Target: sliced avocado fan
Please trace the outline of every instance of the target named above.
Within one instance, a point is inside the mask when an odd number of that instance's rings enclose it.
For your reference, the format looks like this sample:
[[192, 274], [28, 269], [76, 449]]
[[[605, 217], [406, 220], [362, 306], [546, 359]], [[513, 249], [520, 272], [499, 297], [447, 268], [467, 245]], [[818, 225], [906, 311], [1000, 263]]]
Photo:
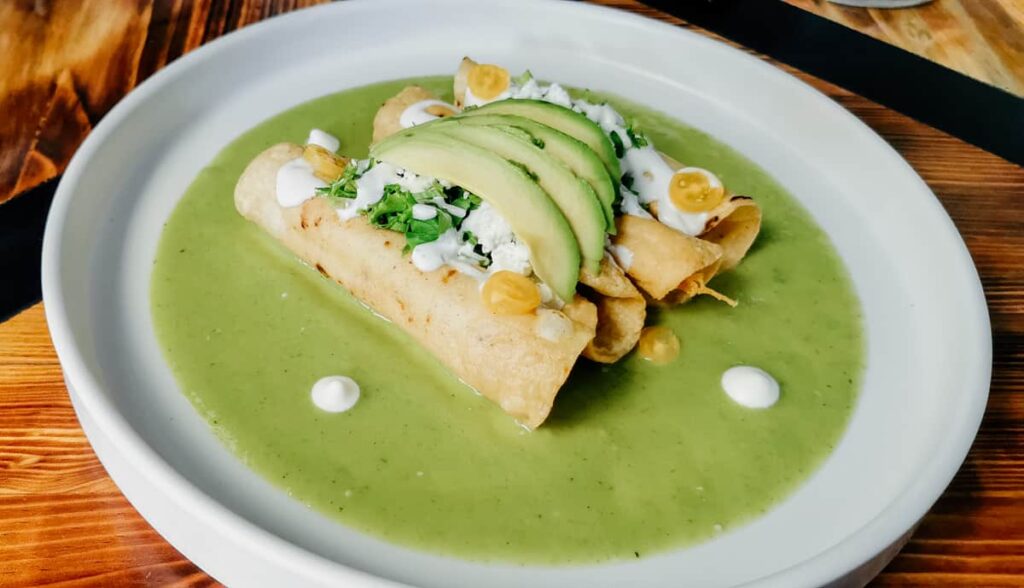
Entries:
[[525, 169], [488, 150], [429, 129], [427, 125], [408, 130], [390, 137], [371, 147], [370, 156], [422, 175], [432, 176], [462, 187], [490, 203], [506, 219], [515, 235], [530, 248], [533, 272], [563, 300], [572, 301], [579, 275], [581, 261], [580, 248], [569, 223], [556, 204]]
[[616, 199], [615, 185], [597, 154], [584, 143], [573, 137], [555, 129], [522, 116], [498, 114], [492, 115], [481, 114], [474, 116], [460, 116], [431, 123], [432, 124], [448, 124], [459, 120], [463, 124], [518, 128], [528, 133], [534, 143], [546, 153], [562, 162], [578, 177], [588, 183], [597, 196], [601, 203], [607, 226], [606, 231], [610, 234], [615, 234], [615, 219], [613, 205]]
[[485, 114], [507, 114], [525, 117], [558, 130], [575, 138], [590, 147], [601, 159], [617, 190], [621, 174], [620, 165], [613, 146], [607, 134], [595, 123], [583, 115], [563, 106], [539, 100], [517, 99], [506, 99], [462, 111], [461, 116], [477, 116]]
[[567, 220], [578, 242], [584, 265], [595, 273], [599, 271], [600, 262], [603, 257], [607, 224], [600, 202], [590, 186], [578, 177], [562, 163], [534, 144], [532, 136], [520, 129], [513, 127], [494, 127], [462, 124], [456, 119], [449, 124], [421, 126], [422, 133], [440, 133], [490, 151], [523, 168], [557, 205]]

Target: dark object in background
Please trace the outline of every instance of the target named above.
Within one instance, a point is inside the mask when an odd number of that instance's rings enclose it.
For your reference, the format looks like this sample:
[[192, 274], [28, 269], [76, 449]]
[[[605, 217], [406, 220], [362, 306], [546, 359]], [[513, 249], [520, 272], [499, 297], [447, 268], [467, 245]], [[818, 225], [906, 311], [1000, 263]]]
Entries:
[[23, 309], [41, 300], [40, 273], [43, 231], [46, 219], [57, 185], [57, 180], [52, 180], [24, 193], [21, 197], [0, 206], [0, 285], [0, 323]]
[[711, 0], [695, 2], [679, 2], [675, 0], [644, 0], [647, 4], [709, 30], [726, 38], [891, 108], [1018, 164], [1024, 165], [1024, 118], [1024, 99], [975, 80], [915, 55], [780, 1], [752, 0]]

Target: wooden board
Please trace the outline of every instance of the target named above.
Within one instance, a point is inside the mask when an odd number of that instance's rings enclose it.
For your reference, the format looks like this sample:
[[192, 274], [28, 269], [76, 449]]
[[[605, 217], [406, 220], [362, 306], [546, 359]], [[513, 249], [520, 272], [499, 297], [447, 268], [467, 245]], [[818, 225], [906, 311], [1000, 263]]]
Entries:
[[874, 37], [1019, 96], [1024, 96], [1024, 0], [934, 0], [928, 4], [902, 9], [880, 9], [843, 6], [824, 0], [784, 0], [789, 3]]
[[[980, 434], [963, 468], [907, 546], [874, 584], [878, 586], [1021, 586], [1024, 580], [1024, 395], [1024, 169], [832, 85], [785, 68], [836, 99], [889, 141], [929, 183], [958, 225], [977, 264], [987, 295], [993, 323], [995, 350], [992, 394]], [[0, 325], [0, 586], [203, 586], [215, 583], [179, 554], [142, 520], [113, 485], [96, 459], [75, 418], [47, 332], [41, 304]], [[244, 1], [230, 19], [218, 2], [197, 3], [190, 13], [174, 2], [157, 28], [150, 26], [144, 54], [152, 57], [149, 72], [180, 51], [168, 47], [191, 47], [236, 24], [274, 11]], [[683, 26], [682, 22], [629, 0], [605, 0], [607, 4], [630, 9]]]

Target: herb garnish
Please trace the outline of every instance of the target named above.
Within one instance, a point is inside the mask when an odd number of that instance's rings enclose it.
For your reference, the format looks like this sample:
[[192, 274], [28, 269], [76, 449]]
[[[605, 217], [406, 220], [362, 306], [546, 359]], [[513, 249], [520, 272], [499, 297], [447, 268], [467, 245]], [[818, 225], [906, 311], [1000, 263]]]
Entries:
[[[448, 230], [459, 226], [466, 215], [456, 216], [438, 204], [446, 204], [469, 212], [479, 207], [482, 202], [481, 198], [457, 186], [445, 187], [435, 180], [425, 190], [414, 193], [395, 183], [385, 185], [382, 198], [361, 212], [374, 227], [402, 233], [406, 236], [406, 252], [418, 245], [435, 241]], [[335, 200], [335, 205], [343, 206], [350, 200], [356, 198], [358, 190], [357, 180], [377, 162], [370, 160], [365, 168], [360, 169], [360, 164], [354, 160], [345, 169], [342, 176], [328, 186], [317, 189], [318, 195]], [[412, 209], [415, 204], [426, 204], [436, 208], [436, 214], [432, 219], [421, 220], [413, 218]], [[472, 236], [472, 245], [476, 245], [476, 237]]]
[[610, 131], [610, 138], [613, 144], [614, 150], [617, 158], [621, 159], [625, 152], [625, 147], [621, 138], [616, 131]]
[[[418, 245], [434, 241], [447, 231], [461, 224], [463, 220], [437, 205], [439, 200], [468, 212], [480, 206], [482, 200], [477, 196], [458, 187], [443, 188], [438, 182], [435, 182], [422, 192], [412, 193], [397, 184], [389, 184], [385, 186], [382, 198], [363, 212], [370, 223], [377, 227], [403, 233], [406, 238], [405, 251], [409, 251]], [[437, 213], [433, 218], [422, 220], [413, 218], [412, 209], [415, 204], [427, 204], [435, 207]]]
[[643, 133], [636, 130], [631, 123], [626, 129], [626, 133], [634, 147], [643, 147], [648, 145], [649, 141]]
[[360, 172], [358, 164], [354, 161], [350, 162], [346, 167], [342, 175], [328, 186], [315, 189], [319, 195], [332, 199], [356, 199], [357, 191], [356, 181], [363, 173], [374, 166], [374, 161], [370, 160], [369, 166]]

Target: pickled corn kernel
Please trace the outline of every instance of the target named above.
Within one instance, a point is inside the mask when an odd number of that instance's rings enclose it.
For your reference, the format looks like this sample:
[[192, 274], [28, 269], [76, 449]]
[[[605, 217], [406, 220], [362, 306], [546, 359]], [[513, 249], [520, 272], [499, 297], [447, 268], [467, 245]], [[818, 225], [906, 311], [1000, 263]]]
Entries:
[[638, 344], [638, 354], [645, 359], [657, 365], [664, 365], [672, 361], [678, 356], [680, 349], [680, 343], [673, 331], [663, 326], [653, 326], [643, 328]]
[[669, 196], [672, 203], [679, 210], [692, 213], [706, 212], [716, 207], [724, 200], [725, 192], [722, 186], [713, 186], [706, 175], [697, 171], [680, 171], [673, 175], [669, 185]]
[[473, 95], [484, 100], [491, 100], [497, 97], [509, 87], [509, 72], [500, 66], [487, 64], [478, 64], [470, 71], [468, 77], [468, 86]]
[[306, 161], [312, 165], [314, 175], [325, 182], [329, 183], [335, 181], [342, 175], [347, 164], [347, 160], [329, 151], [325, 148], [319, 145], [313, 145], [311, 144], [304, 147], [302, 156]]
[[435, 105], [428, 106], [424, 111], [428, 114], [442, 118], [453, 116], [456, 113], [453, 109], [447, 106], [435, 104]]
[[541, 304], [541, 293], [536, 283], [528, 277], [509, 271], [502, 271], [495, 272], [484, 284], [481, 293], [484, 306], [493, 314], [502, 315], [511, 315], [531, 313]]

